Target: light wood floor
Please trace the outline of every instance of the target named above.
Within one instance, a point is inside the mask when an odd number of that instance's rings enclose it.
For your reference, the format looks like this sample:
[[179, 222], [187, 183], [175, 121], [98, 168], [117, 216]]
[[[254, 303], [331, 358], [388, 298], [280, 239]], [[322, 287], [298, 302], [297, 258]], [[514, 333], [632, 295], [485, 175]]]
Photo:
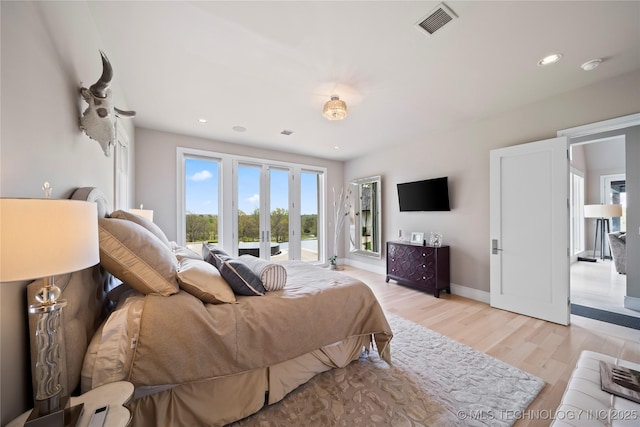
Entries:
[[[640, 335], [639, 331], [573, 316], [571, 326], [562, 326], [506, 311], [495, 309], [484, 303], [454, 295], [444, 294], [438, 299], [429, 294], [398, 285], [394, 282], [385, 283], [385, 276], [344, 265], [341, 272], [358, 278], [369, 285], [385, 310], [422, 325], [539, 377], [545, 381], [545, 387], [529, 407], [531, 418], [536, 418], [535, 414], [543, 410], [554, 411], [558, 406], [570, 375], [582, 350], [590, 350], [640, 363]], [[533, 426], [546, 426], [551, 423], [548, 419], [522, 419], [516, 423], [516, 427]]]
[[628, 309], [624, 307], [624, 297], [626, 294], [626, 275], [618, 274], [612, 260], [599, 260], [595, 263], [589, 262], [578, 262], [574, 263], [570, 266], [571, 294], [571, 302], [575, 304], [591, 307], [635, 317], [640, 317], [640, 312]]

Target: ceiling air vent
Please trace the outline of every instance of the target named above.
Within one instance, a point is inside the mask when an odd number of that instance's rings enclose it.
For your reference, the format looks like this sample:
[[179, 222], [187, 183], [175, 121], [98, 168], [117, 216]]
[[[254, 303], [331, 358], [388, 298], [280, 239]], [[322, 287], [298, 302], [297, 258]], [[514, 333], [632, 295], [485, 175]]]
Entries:
[[441, 3], [428, 15], [416, 24], [418, 28], [424, 30], [429, 35], [433, 35], [438, 30], [453, 20], [457, 18], [454, 12], [443, 3]]
[[287, 135], [290, 135], [294, 133], [294, 132], [290, 130], [284, 130], [280, 132], [281, 134], [289, 136]]

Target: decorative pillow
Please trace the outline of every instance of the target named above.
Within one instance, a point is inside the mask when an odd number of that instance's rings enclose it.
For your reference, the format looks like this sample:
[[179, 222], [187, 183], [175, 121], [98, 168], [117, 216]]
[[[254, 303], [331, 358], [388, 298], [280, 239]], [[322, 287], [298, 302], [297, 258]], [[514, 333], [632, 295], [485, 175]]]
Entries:
[[250, 296], [263, 295], [266, 291], [260, 279], [247, 265], [236, 259], [230, 259], [232, 258], [220, 262], [221, 264], [219, 270], [222, 276], [232, 288], [235, 294]]
[[203, 260], [199, 259], [183, 258], [180, 262], [177, 278], [182, 289], [206, 303], [216, 304], [236, 302], [234, 292], [216, 268]]
[[84, 360], [81, 373], [81, 388], [83, 393], [104, 384], [127, 379], [138, 338], [141, 317], [144, 305], [145, 296], [137, 292], [133, 291], [126, 296], [121, 298], [116, 308], [96, 332], [90, 342]]
[[187, 247], [179, 246], [176, 242], [172, 241], [170, 243], [170, 248], [173, 252], [177, 259], [180, 261], [185, 258], [195, 259], [202, 260], [202, 256], [196, 252], [192, 250]]
[[153, 293], [168, 296], [177, 292], [179, 288], [176, 278], [176, 274], [178, 262], [171, 250], [153, 234], [141, 226], [131, 221], [109, 218], [98, 218], [99, 227], [100, 259], [101, 265], [108, 271], [123, 282], [144, 294]]
[[111, 213], [110, 216], [112, 218], [122, 219], [126, 220], [131, 221], [143, 227], [152, 233], [162, 241], [167, 247], [171, 248], [171, 245], [168, 239], [162, 230], [154, 223], [148, 219], [139, 215], [134, 214], [126, 211], [118, 210]]
[[[208, 243], [203, 242], [202, 249], [202, 258], [209, 263], [214, 266], [219, 270], [222, 260], [230, 258], [228, 254], [223, 250], [214, 244]], [[217, 255], [223, 256], [223, 258], [218, 257]]]
[[249, 255], [240, 255], [239, 260], [245, 263], [261, 280], [264, 286], [267, 291], [274, 291], [282, 289], [286, 286], [287, 274], [286, 268], [283, 265], [275, 263]]

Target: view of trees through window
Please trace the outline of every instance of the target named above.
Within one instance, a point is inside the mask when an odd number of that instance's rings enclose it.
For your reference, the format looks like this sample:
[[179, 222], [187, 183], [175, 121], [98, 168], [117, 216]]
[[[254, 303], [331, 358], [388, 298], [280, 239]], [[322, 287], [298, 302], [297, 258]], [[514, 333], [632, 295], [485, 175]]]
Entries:
[[[188, 212], [186, 216], [186, 239], [189, 243], [206, 241], [211, 242], [218, 242], [218, 215], [192, 213]], [[257, 209], [250, 213], [239, 211], [238, 222], [238, 232], [241, 240], [247, 242], [255, 242], [259, 241], [259, 210]], [[271, 237], [272, 241], [279, 243], [288, 241], [289, 217], [288, 211], [281, 208], [277, 208], [271, 211], [271, 228], [272, 232]], [[318, 218], [317, 214], [304, 214], [301, 216], [302, 232], [302, 239], [316, 239], [318, 231]]]
[[[194, 249], [202, 242], [221, 243], [219, 234], [231, 224], [221, 224], [219, 212], [220, 172], [221, 159], [188, 156], [185, 160], [185, 223], [185, 243]], [[320, 260], [318, 239], [319, 231], [319, 202], [321, 173], [313, 171], [300, 171], [298, 176], [301, 182], [300, 195], [300, 209], [296, 211], [300, 218], [300, 230], [292, 232], [295, 239], [299, 239], [301, 244], [296, 251], [296, 259], [302, 259], [306, 261], [316, 261]], [[237, 205], [237, 232], [236, 241], [245, 246], [260, 242], [261, 224], [259, 178], [260, 166], [242, 164], [237, 167], [238, 185], [238, 192], [235, 196]], [[270, 169], [270, 215], [266, 220], [270, 227], [270, 240], [273, 245], [279, 245], [278, 260], [289, 259], [290, 217], [288, 196], [289, 192], [288, 184], [290, 169], [280, 167]]]

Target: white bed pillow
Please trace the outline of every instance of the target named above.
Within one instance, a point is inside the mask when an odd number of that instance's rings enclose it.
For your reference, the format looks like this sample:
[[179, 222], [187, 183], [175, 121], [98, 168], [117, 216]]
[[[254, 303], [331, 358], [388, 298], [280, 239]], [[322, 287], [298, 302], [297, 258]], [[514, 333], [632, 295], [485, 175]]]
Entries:
[[203, 259], [201, 255], [185, 246], [180, 246], [174, 241], [170, 241], [170, 248], [176, 257], [178, 261], [180, 261], [185, 258], [197, 259], [201, 260]]
[[287, 279], [287, 273], [286, 269], [283, 265], [275, 263], [249, 255], [242, 255], [238, 258], [249, 267], [261, 280], [264, 286], [267, 291], [274, 291], [282, 289], [285, 287]]
[[84, 360], [81, 373], [81, 391], [84, 393], [101, 385], [116, 381], [127, 380], [139, 333], [141, 317], [144, 305], [145, 295], [134, 290], [132, 290], [122, 296], [116, 308], [98, 329], [90, 341]]

